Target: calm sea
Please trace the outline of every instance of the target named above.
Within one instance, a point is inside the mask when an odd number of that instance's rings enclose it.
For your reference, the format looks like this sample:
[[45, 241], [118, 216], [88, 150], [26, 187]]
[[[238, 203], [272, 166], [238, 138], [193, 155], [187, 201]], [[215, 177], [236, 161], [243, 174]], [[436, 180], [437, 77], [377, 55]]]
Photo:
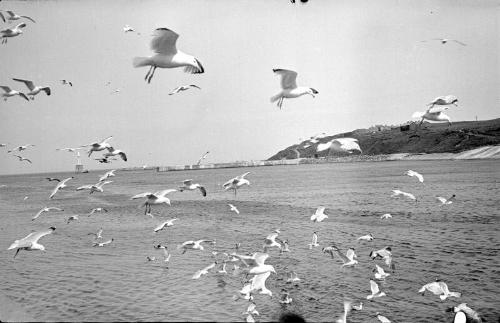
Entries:
[[[239, 253], [261, 251], [264, 237], [279, 227], [281, 239], [288, 239], [291, 252], [280, 255], [274, 248], [265, 263], [274, 265], [277, 271], [266, 282], [274, 297], [256, 295], [255, 300], [261, 321], [277, 320], [282, 311], [294, 311], [309, 321], [333, 321], [343, 312], [343, 300], [364, 301], [364, 310], [351, 312], [348, 322], [378, 322], [374, 313], [379, 312], [395, 322], [451, 322], [452, 316], [444, 311], [449, 307], [465, 302], [491, 322], [496, 322], [500, 312], [499, 197], [500, 166], [498, 160], [447, 161], [412, 161], [374, 162], [205, 170], [183, 172], [117, 171], [112, 183], [104, 186], [104, 192], [90, 195], [87, 191], [74, 191], [77, 186], [95, 183], [104, 172], [44, 174], [0, 177], [0, 213], [0, 284], [2, 293], [24, 307], [29, 314], [42, 321], [243, 321], [248, 301], [233, 299], [246, 277], [232, 274], [232, 265], [228, 265], [228, 274], [212, 272], [198, 280], [190, 279], [194, 272], [213, 262], [212, 250], [232, 252], [235, 242], [241, 243]], [[176, 192], [170, 195], [172, 206], [153, 206], [154, 220], [138, 207], [141, 201], [129, 199], [135, 194], [176, 187], [189, 177], [205, 186], [209, 194], [204, 199], [198, 191]], [[369, 251], [392, 246], [396, 270], [379, 285], [388, 295], [367, 302], [375, 262], [369, 258]], [[14, 240], [24, 237], [32, 230], [44, 230], [51, 226], [57, 227], [56, 231], [40, 240], [47, 252], [22, 252], [13, 260], [14, 250], [5, 250]], [[444, 280], [452, 291], [462, 292], [462, 297], [442, 301], [435, 295], [420, 295], [417, 289], [437, 278]], [[356, 268], [342, 268], [340, 259], [322, 253], [321, 248], [333, 243], [344, 250], [355, 247], [359, 263]], [[251, 186], [240, 189], [237, 195], [222, 190], [221, 184], [229, 179], [247, 171]], [[216, 239], [216, 246], [207, 245], [206, 250], [182, 253], [175, 247], [185, 240]], [[48, 197], [55, 183], [44, 180], [47, 176], [63, 178], [73, 175], [74, 179], [50, 201]], [[101, 248], [93, 247], [91, 233], [102, 227], [104, 239], [115, 238], [113, 243]], [[329, 218], [320, 223], [311, 223], [310, 216], [318, 206], [324, 206]], [[66, 219], [73, 214], [84, 214], [96, 207], [104, 207], [110, 212], [84, 216], [66, 225]], [[168, 266], [162, 261], [162, 253], [152, 247], [159, 243], [167, 244], [172, 253]], [[178, 217], [173, 227], [154, 234], [153, 229], [161, 220]], [[418, 202], [390, 196], [392, 189], [399, 189], [417, 195]], [[59, 206], [65, 211], [44, 213], [35, 221], [30, 220], [43, 206]], [[286, 283], [286, 274], [293, 269], [302, 280], [296, 287]], [[425, 176], [424, 184], [403, 174], [408, 168], [419, 172]], [[435, 196], [450, 197], [453, 193], [458, 197], [453, 204], [441, 207]], [[287, 307], [278, 302], [282, 289], [287, 289], [293, 301]], [[318, 231], [320, 247], [308, 249], [313, 231]], [[358, 242], [356, 238], [371, 232], [376, 239], [371, 242]], [[237, 205], [240, 215], [230, 212], [227, 203]], [[385, 212], [394, 217], [388, 220], [379, 219]], [[156, 256], [160, 261], [147, 261], [146, 256]]]

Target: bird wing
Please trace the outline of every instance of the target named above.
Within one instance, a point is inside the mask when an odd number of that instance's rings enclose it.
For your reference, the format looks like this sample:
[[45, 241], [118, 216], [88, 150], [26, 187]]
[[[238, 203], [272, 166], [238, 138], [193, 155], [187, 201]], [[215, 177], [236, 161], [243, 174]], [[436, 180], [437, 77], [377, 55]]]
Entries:
[[273, 69], [273, 72], [281, 76], [281, 87], [284, 89], [292, 89], [297, 87], [296, 81], [297, 73], [297, 72], [289, 70], [283, 69]]
[[154, 193], [154, 195], [159, 196], [164, 196], [170, 193], [177, 191], [176, 189], [165, 189], [167, 190], [158, 191]]
[[370, 281], [370, 286], [372, 294], [376, 294], [380, 291], [379, 288], [378, 284], [375, 281], [371, 280]]
[[45, 209], [48, 211], [55, 210], [60, 211], [64, 211], [63, 209], [56, 207], [49, 207]]
[[143, 198], [147, 196], [153, 194], [150, 192], [145, 192], [143, 193], [142, 193], [132, 196], [131, 199], [134, 199]]
[[456, 40], [451, 40], [461, 45], [466, 46], [468, 46], [466, 44], [460, 41]]
[[337, 253], [343, 262], [346, 263], [350, 261], [337, 247], [336, 249], [334, 249]]
[[259, 274], [254, 276], [252, 280], [252, 290], [258, 290], [263, 288], [264, 286], [265, 288], [265, 283], [268, 277], [270, 276], [271, 272], [269, 271], [261, 274]]
[[192, 183], [192, 179], [187, 179], [183, 181], [184, 185], [186, 186], [190, 186]]
[[25, 18], [35, 23], [37, 22], [33, 19], [31, 17], [22, 15], [22, 16], [19, 17]]
[[37, 212], [37, 214], [31, 219], [34, 220], [39, 217], [42, 213], [46, 211], [46, 208], [42, 208], [41, 210]]
[[67, 178], [61, 181], [58, 185], [60, 186], [65, 185], [65, 183], [73, 178], [74, 177], [70, 177], [68, 178]]
[[204, 197], [205, 196], [207, 195], [206, 189], [202, 186], [200, 186], [198, 187]]
[[2, 22], [6, 22], [5, 18], [1, 11], [0, 12], [0, 18], [4, 21]]
[[77, 191], [79, 190], [90, 189], [95, 185], [91, 184], [88, 184], [90, 185], [85, 185], [77, 187], [76, 189]]
[[160, 54], [175, 54], [177, 51], [176, 46], [176, 42], [179, 36], [178, 34], [171, 30], [166, 28], [157, 28], [154, 32], [151, 42], [150, 46], [153, 51]]
[[434, 107], [430, 107], [427, 111], [427, 113], [433, 114], [437, 114], [449, 109], [449, 106], [432, 106]]
[[118, 154], [121, 158], [123, 161], [127, 161], [127, 157], [125, 153], [123, 152], [119, 152]]
[[12, 91], [12, 89], [10, 87], [6, 86], [0, 86], [0, 88], [1, 88], [7, 93]]
[[349, 248], [346, 253], [346, 258], [350, 260], [351, 261], [355, 259], [353, 258], [357, 258], [357, 257], [354, 250], [351, 248]]
[[[192, 84], [188, 86], [196, 88], [201, 89], [199, 86]], [[202, 157], [204, 157], [208, 154], [206, 154]]]
[[258, 266], [263, 265], [264, 265], [265, 260], [270, 256], [266, 253], [262, 253], [258, 252], [253, 255], [255, 262]]
[[32, 90], [36, 87], [35, 86], [33, 82], [29, 80], [25, 80], [21, 79], [13, 78], [14, 82], [15, 81], [26, 83], [24, 84], [31, 90]]
[[237, 179], [242, 180], [240, 179], [245, 179], [243, 178], [249, 174], [251, 173], [249, 172], [247, 172], [237, 177]]
[[320, 214], [324, 214], [325, 208], [326, 207], [318, 207], [316, 210], [315, 214], [320, 215]]

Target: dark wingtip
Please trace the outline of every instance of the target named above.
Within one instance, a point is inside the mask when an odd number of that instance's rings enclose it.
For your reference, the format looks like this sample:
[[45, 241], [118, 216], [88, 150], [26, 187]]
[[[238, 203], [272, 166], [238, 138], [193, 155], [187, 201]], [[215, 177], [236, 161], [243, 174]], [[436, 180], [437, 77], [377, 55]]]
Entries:
[[199, 67], [200, 71], [195, 72], [195, 74], [200, 74], [205, 72], [204, 68], [198, 59], [195, 58], [195, 60], [197, 63]]
[[52, 226], [49, 228], [53, 231], [57, 228], [53, 226]]
[[314, 95], [315, 94], [319, 94], [319, 92], [313, 88], [310, 88]]

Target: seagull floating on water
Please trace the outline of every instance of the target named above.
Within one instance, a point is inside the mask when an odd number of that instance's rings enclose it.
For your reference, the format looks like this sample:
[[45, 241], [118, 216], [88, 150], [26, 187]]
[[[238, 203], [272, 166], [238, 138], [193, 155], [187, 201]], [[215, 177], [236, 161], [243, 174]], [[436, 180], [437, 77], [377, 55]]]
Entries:
[[316, 231], [314, 232], [313, 233], [311, 243], [309, 245], [309, 249], [312, 249], [314, 247], [318, 247], [319, 245], [318, 240], [318, 236]]
[[95, 192], [103, 192], [103, 186], [107, 184], [114, 182], [112, 181], [99, 181], [98, 183], [94, 184], [79, 186], [81, 187], [76, 188], [77, 191], [89, 189], [90, 190], [89, 194], [93, 194]]
[[4, 90], [4, 93], [2, 93], [2, 97], [4, 98], [4, 101], [7, 101], [7, 98], [10, 97], [18, 95], [19, 96], [24, 98], [25, 100], [29, 101], [29, 98], [23, 93], [19, 91], [11, 89], [10, 87], [6, 86], [0, 86], [0, 88]]
[[457, 321], [457, 315], [455, 315], [455, 323], [466, 323], [467, 319], [467, 318], [473, 322], [481, 323], [483, 320], [477, 312], [469, 307], [466, 303], [462, 303], [460, 304], [452, 307], [446, 310], [448, 312], [452, 311], [458, 314], [459, 313], [463, 313], [465, 317], [466, 318], [462, 318], [462, 321]]
[[286, 282], [289, 283], [297, 283], [302, 280], [300, 279], [295, 271], [292, 271], [288, 273], [288, 276]]
[[192, 184], [192, 179], [187, 179], [183, 181], [183, 183], [184, 185], [179, 187], [178, 189], [181, 193], [182, 192], [185, 190], [192, 190], [199, 189], [201, 193], [204, 197], [207, 195], [206, 189], [198, 183], [194, 184], [193, 182]]
[[55, 210], [56, 211], [64, 211], [63, 209], [56, 207], [45, 207], [38, 211], [37, 213], [32, 219], [32, 221], [38, 218], [42, 213], [51, 211]]
[[105, 180], [110, 177], [114, 177], [115, 175], [115, 173], [113, 173], [117, 170], [114, 169], [112, 170], [111, 170], [107, 172], [99, 178], [99, 180], [100, 182]]
[[200, 62], [194, 57], [177, 50], [176, 46], [176, 42], [179, 36], [178, 34], [171, 30], [166, 28], [158, 28], [154, 31], [153, 38], [150, 43], [151, 48], [155, 53], [155, 55], [148, 57], [135, 57], [133, 60], [133, 66], [136, 67], [151, 66], [145, 78], [149, 84], [157, 67], [164, 68], [170, 68], [185, 67], [184, 71], [189, 73], [196, 74], [204, 73], [204, 69]]
[[170, 95], [172, 95], [178, 93], [182, 91], [185, 91], [191, 88], [196, 88], [201, 90], [201, 88], [196, 85], [192, 84], [190, 85], [185, 85], [174, 88], [169, 94]]
[[32, 251], [37, 250], [45, 251], [45, 247], [37, 242], [39, 239], [44, 236], [52, 233], [56, 228], [54, 227], [50, 227], [49, 230], [37, 232], [32, 232], [28, 235], [20, 240], [16, 240], [11, 244], [7, 250], [17, 249], [14, 258], [16, 257], [20, 250]]
[[370, 252], [370, 256], [372, 260], [379, 258], [379, 259], [383, 259], [388, 266], [392, 269], [394, 270], [394, 265], [392, 261], [393, 257], [392, 256], [392, 251], [391, 247], [387, 246], [379, 250], [374, 251], [376, 250]]
[[320, 222], [329, 217], [324, 213], [325, 209], [325, 207], [318, 207], [315, 212], [311, 217], [311, 220], [314, 222]]
[[376, 314], [377, 319], [382, 323], [391, 323], [391, 321], [386, 317], [382, 315], [378, 312]]
[[34, 96], [43, 91], [49, 96], [51, 95], [51, 91], [50, 87], [46, 86], [35, 86], [33, 82], [34, 81], [20, 79], [16, 78], [13, 78], [14, 81], [22, 82], [23, 83], [27, 86], [30, 91], [25, 94], [30, 96], [31, 100], [34, 100]]
[[289, 70], [283, 69], [273, 69], [273, 72], [281, 76], [281, 84], [282, 90], [276, 95], [271, 98], [271, 102], [278, 101], [277, 105], [281, 110], [284, 98], [296, 98], [306, 94], [310, 95], [314, 98], [314, 94], [318, 94], [319, 92], [313, 88], [305, 87], [298, 87], [296, 83], [297, 72]]

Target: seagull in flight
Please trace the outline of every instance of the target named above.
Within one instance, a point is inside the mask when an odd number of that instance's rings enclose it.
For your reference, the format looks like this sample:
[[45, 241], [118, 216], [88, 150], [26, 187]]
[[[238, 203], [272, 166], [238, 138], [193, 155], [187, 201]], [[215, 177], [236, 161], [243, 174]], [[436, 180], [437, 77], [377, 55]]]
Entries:
[[123, 27], [123, 30], [125, 33], [130, 32], [134, 32], [135, 30], [135, 29], [127, 24]]
[[240, 214], [239, 210], [232, 204], [228, 204], [229, 208], [230, 206], [230, 211], [232, 211], [236, 213], [236, 214]]
[[77, 191], [88, 189], [90, 190], [89, 194], [93, 194], [95, 192], [103, 192], [103, 186], [107, 184], [114, 182], [112, 181], [99, 181], [98, 183], [94, 184], [79, 186], [81, 187], [76, 188]]
[[157, 28], [154, 32], [150, 45], [155, 54], [149, 57], [135, 57], [133, 60], [133, 66], [136, 67], [151, 66], [145, 78], [149, 84], [157, 67], [164, 68], [171, 68], [184, 67], [185, 72], [193, 74], [199, 74], [204, 73], [204, 69], [199, 60], [192, 56], [182, 52], [176, 48], [176, 42], [179, 36], [178, 34], [171, 30], [166, 28]]
[[6, 44], [8, 40], [8, 38], [13, 37], [15, 37], [23, 33], [23, 32], [22, 28], [26, 27], [26, 23], [22, 23], [17, 25], [13, 28], [9, 28], [2, 30], [0, 30], [0, 34], [2, 39], [2, 44]]
[[264, 242], [263, 249], [266, 253], [268, 248], [277, 247], [281, 250], [282, 249], [281, 242], [282, 242], [279, 238], [278, 240], [279, 230], [276, 231], [270, 234], [264, 239]]
[[56, 211], [64, 211], [63, 209], [56, 207], [45, 207], [38, 211], [37, 213], [32, 219], [32, 221], [38, 218], [42, 213], [51, 211], [55, 210]]
[[234, 191], [235, 196], [238, 189], [244, 185], [250, 185], [250, 181], [244, 178], [251, 172], [247, 172], [243, 174], [233, 178], [224, 183], [223, 186], [225, 190], [233, 189]]
[[415, 171], [411, 170], [407, 170], [405, 174], [408, 176], [412, 177], [416, 177], [422, 184], [424, 181], [424, 176], [419, 173]]
[[108, 211], [107, 209], [100, 207], [96, 208], [94, 208], [88, 213], [87, 214], [87, 215], [89, 218], [92, 214], [97, 213], [107, 213]]
[[265, 260], [270, 256], [266, 253], [256, 252], [249, 256], [247, 255], [241, 255], [234, 253], [230, 255], [237, 258], [247, 267], [243, 270], [249, 274], [253, 274], [257, 275], [269, 272], [277, 273], [272, 265], [266, 265]]
[[380, 291], [378, 284], [373, 280], [370, 279], [370, 281], [371, 295], [369, 295], [365, 298], [370, 299], [372, 299], [378, 297], [386, 296], [386, 293], [382, 291]]
[[33, 144], [29, 144], [25, 145], [19, 146], [12, 148], [12, 149], [7, 151], [7, 153], [14, 152], [12, 151], [16, 151], [20, 152], [25, 150], [31, 146], [36, 146]]
[[314, 94], [318, 94], [319, 92], [313, 88], [305, 87], [298, 87], [296, 83], [297, 72], [289, 70], [283, 69], [273, 69], [273, 72], [281, 76], [281, 86], [282, 90], [276, 95], [271, 98], [271, 102], [278, 101], [277, 105], [281, 110], [284, 98], [296, 98], [306, 94], [310, 95], [314, 98]]
[[30, 159], [17, 155], [12, 155], [16, 157], [17, 157], [19, 161], [26, 161], [30, 163], [31, 165], [32, 161]]
[[379, 218], [383, 219], [387, 219], [392, 218], [392, 215], [388, 213], [384, 214]]
[[450, 198], [439, 197], [435, 197], [441, 202], [442, 207], [444, 205], [448, 205], [453, 203], [454, 200], [455, 202], [456, 196], [454, 193]]
[[127, 161], [127, 157], [125, 153], [121, 150], [115, 149], [111, 146], [105, 148], [109, 151], [102, 156], [105, 158], [107, 158], [115, 156], [120, 156], [120, 157], [123, 161]]
[[343, 262], [342, 267], [354, 267], [359, 262], [356, 260], [357, 256], [353, 248], [350, 248], [347, 250], [345, 255], [336, 247], [334, 245], [334, 252], [335, 250]]
[[154, 228], [154, 232], [157, 232], [162, 230], [166, 228], [174, 225], [174, 221], [178, 220], [177, 218], [173, 218], [163, 222]]
[[203, 275], [209, 274], [208, 273], [208, 271], [214, 268], [217, 264], [216, 260], [215, 262], [214, 262], [202, 269], [197, 271], [196, 272], [192, 277], [192, 279], [198, 279]]
[[459, 292], [450, 292], [446, 283], [442, 282], [444, 281], [436, 281], [425, 285], [417, 292], [424, 294], [426, 290], [431, 292], [435, 295], [439, 295], [440, 299], [444, 301], [446, 298], [451, 297], [457, 297], [457, 298], [461, 297], [461, 293]]
[[183, 181], [183, 183], [184, 185], [179, 187], [178, 189], [181, 193], [182, 192], [185, 190], [192, 190], [199, 189], [201, 193], [204, 197], [207, 195], [206, 189], [198, 183], [194, 184], [193, 182], [192, 184], [192, 179], [187, 179]]
[[[436, 40], [441, 42], [441, 44], [445, 44], [449, 42], [455, 42], [463, 46], [467, 46], [468, 45], [458, 40], [445, 38], [434, 38], [428, 41], [434, 41]], [[427, 40], [423, 40], [420, 42], [427, 42]]]
[[176, 189], [165, 189], [167, 190], [158, 191], [154, 193], [148, 192], [138, 194], [132, 197], [131, 199], [143, 198], [145, 197], [148, 199], [140, 206], [145, 206], [145, 214], [150, 213], [151, 213], [151, 205], [154, 204], [166, 204], [171, 205], [170, 201], [171, 200], [165, 196], [168, 194], [177, 191]]
[[86, 147], [90, 146], [91, 147], [89, 151], [88, 152], [88, 157], [90, 157], [93, 151], [101, 151], [110, 147], [112, 146], [108, 143], [109, 140], [113, 138], [113, 136], [110, 136], [99, 142], [95, 142], [85, 145], [80, 146], [79, 148]]
[[336, 321], [336, 323], [347, 323], [347, 317], [350, 312], [352, 309], [352, 303], [348, 301], [344, 301], [344, 311], [342, 315]]
[[374, 239], [373, 235], [370, 232], [369, 234], [362, 236], [356, 239], [359, 241], [373, 241]]
[[320, 222], [329, 217], [324, 213], [325, 209], [325, 207], [318, 207], [315, 212], [311, 217], [311, 220], [314, 222]]
[[358, 139], [352, 138], [337, 138], [329, 141], [325, 143], [318, 144], [316, 151], [319, 152], [326, 150], [332, 150], [338, 152], [344, 152], [351, 153], [356, 150], [361, 153], [362, 151], [358, 143]]
[[117, 170], [114, 169], [112, 170], [111, 170], [107, 172], [99, 178], [99, 180], [100, 182], [105, 180], [110, 177], [114, 177], [115, 175], [115, 173], [113, 173]]
[[201, 90], [201, 88], [196, 85], [192, 84], [190, 85], [185, 85], [174, 88], [169, 94], [170, 95], [172, 95], [178, 93], [182, 91], [185, 91], [191, 88], [196, 88]]
[[28, 16], [23, 15], [19, 15], [10, 10], [6, 10], [8, 11], [4, 11], [8, 14], [7, 19], [2, 13], [2, 11], [0, 11], [0, 17], [5, 23], [6, 21], [11, 22], [21, 19], [22, 18], [28, 19], [34, 23], [36, 23], [34, 19]]
[[2, 93], [2, 97], [4, 98], [4, 101], [7, 101], [7, 98], [10, 97], [18, 95], [18, 96], [22, 97], [26, 100], [29, 101], [29, 98], [23, 93], [19, 91], [11, 89], [10, 87], [6, 86], [0, 86], [1, 89], [3, 89], [4, 93]]
[[396, 197], [400, 195], [401, 195], [410, 199], [417, 201], [416, 197], [413, 194], [401, 191], [402, 190], [392, 190], [391, 198], [392, 197]]
[[182, 244], [178, 246], [178, 249], [183, 249], [182, 255], [183, 254], [188, 250], [190, 249], [193, 250], [204, 250], [204, 248], [202, 244], [203, 243], [205, 242], [215, 244], [215, 240], [208, 240], [200, 239], [202, 240], [192, 241], [194, 240], [187, 241]]
[[55, 188], [53, 190], [49, 197], [51, 200], [59, 190], [64, 188], [68, 185], [65, 184], [70, 180], [74, 178], [73, 176], [68, 178], [67, 178], [59, 182]]
[[200, 157], [196, 164], [196, 165], [200, 165], [201, 163], [207, 156], [210, 152], [211, 151], [207, 151], [204, 155]]
[[392, 261], [392, 248], [387, 246], [379, 250], [374, 251], [376, 250], [370, 252], [370, 256], [372, 260], [377, 259], [383, 259], [388, 266], [392, 269], [394, 270], [394, 265]]
[[391, 274], [385, 272], [383, 268], [376, 264], [375, 263], [376, 268], [373, 270], [375, 273], [374, 275], [376, 279], [381, 280], [383, 280]]
[[72, 82], [65, 79], [61, 79], [63, 80], [60, 80], [62, 85], [70, 85], [71, 87], [73, 86]]
[[31, 100], [34, 100], [34, 96], [43, 91], [49, 96], [51, 95], [51, 91], [50, 87], [46, 86], [37, 86], [32, 82], [34, 81], [20, 79], [16, 78], [13, 78], [14, 81], [22, 82], [23, 83], [27, 86], [30, 91], [26, 93], [26, 94], [30, 96]]
[[318, 236], [316, 231], [314, 232], [313, 233], [311, 243], [309, 245], [309, 249], [312, 249], [314, 247], [318, 247], [319, 245], [318, 240]]
[[102, 239], [102, 234], [103, 230], [102, 227], [95, 233], [89, 233], [86, 235], [92, 235], [94, 236], [94, 240]]
[[56, 228], [51, 226], [48, 230], [36, 232], [32, 232], [28, 235], [20, 240], [16, 240], [11, 244], [7, 250], [17, 249], [14, 258], [16, 257], [20, 250], [32, 251], [37, 250], [45, 251], [45, 247], [37, 242], [39, 239], [44, 236], [52, 233]]
[[158, 246], [154, 246], [155, 249], [162, 249], [164, 254], [164, 262], [169, 262], [171, 255], [168, 251], [168, 247], [160, 244], [156, 245]]

